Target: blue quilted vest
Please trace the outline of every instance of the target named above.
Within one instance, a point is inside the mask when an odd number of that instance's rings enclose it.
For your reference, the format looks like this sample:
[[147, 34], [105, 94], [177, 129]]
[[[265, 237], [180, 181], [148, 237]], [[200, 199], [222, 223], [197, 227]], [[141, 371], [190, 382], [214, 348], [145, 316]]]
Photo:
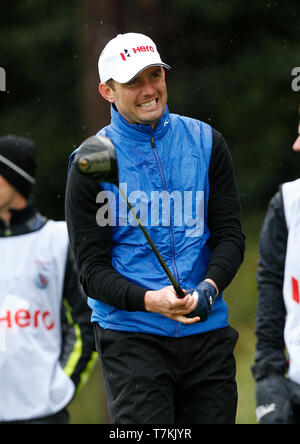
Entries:
[[[208, 245], [210, 234], [207, 222], [207, 210], [209, 194], [209, 166], [212, 148], [212, 131], [209, 125], [197, 120], [169, 113], [167, 108], [154, 130], [148, 125], [135, 125], [128, 123], [112, 106], [111, 111], [112, 115], [111, 124], [98, 133], [112, 139], [116, 149], [118, 164], [119, 183], [175, 278], [184, 289], [195, 288], [204, 278], [210, 256], [210, 249]], [[111, 256], [114, 269], [129, 280], [145, 288], [156, 290], [171, 284], [139, 227], [127, 208], [126, 204], [115, 185], [107, 183], [100, 183], [104, 191], [97, 196], [97, 201], [100, 205], [107, 196], [111, 212], [110, 220], [106, 220], [107, 214], [104, 206], [99, 208], [97, 219], [99, 226], [109, 223], [112, 227], [112, 237]], [[106, 329], [147, 333], [175, 337], [181, 337], [213, 330], [227, 326], [228, 310], [221, 293], [217, 299], [207, 322], [190, 325], [184, 325], [156, 313], [142, 312], [128, 312], [90, 298], [88, 302], [93, 311], [92, 321], [97, 322]]]

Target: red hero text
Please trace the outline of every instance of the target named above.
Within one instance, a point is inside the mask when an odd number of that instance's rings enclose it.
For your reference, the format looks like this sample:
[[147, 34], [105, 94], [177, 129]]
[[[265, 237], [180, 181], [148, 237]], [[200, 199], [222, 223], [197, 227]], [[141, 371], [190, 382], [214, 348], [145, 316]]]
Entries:
[[11, 310], [7, 310], [0, 313], [0, 325], [10, 329], [16, 326], [20, 328], [32, 327], [37, 328], [42, 327], [48, 330], [52, 330], [55, 325], [52, 315], [50, 311], [41, 312], [40, 310], [37, 310], [32, 313], [25, 309], [19, 309], [14, 314]]
[[139, 46], [141, 47], [133, 48], [132, 49], [135, 54], [138, 52], [145, 52], [149, 51], [154, 52], [154, 48], [151, 46]]
[[291, 278], [292, 282], [292, 296], [294, 301], [298, 304], [300, 303], [299, 285], [298, 280], [293, 277]]

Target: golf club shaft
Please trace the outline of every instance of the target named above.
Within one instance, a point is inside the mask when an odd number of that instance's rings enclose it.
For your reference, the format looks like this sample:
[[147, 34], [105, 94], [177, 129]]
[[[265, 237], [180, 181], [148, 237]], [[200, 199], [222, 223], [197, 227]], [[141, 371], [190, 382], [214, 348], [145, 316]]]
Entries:
[[184, 298], [185, 294], [180, 286], [172, 274], [156, 247], [147, 231], [142, 224], [135, 211], [129, 202], [126, 195], [125, 194], [121, 188], [120, 186], [119, 188], [120, 192], [126, 203], [130, 211], [134, 217], [139, 226], [151, 247], [156, 256], [164, 270], [171, 282], [179, 298]]

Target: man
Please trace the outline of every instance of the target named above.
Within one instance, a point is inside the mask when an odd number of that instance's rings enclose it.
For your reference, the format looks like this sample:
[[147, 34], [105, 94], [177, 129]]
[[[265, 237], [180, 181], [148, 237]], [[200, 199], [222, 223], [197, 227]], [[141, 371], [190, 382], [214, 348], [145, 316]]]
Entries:
[[[161, 59], [154, 42], [143, 34], [129, 33], [116, 37], [107, 44], [99, 58], [100, 95], [111, 104], [111, 123], [98, 133], [111, 139], [116, 148], [119, 183], [128, 194], [131, 202], [142, 218], [151, 237], [176, 279], [187, 292], [184, 298], [178, 297], [139, 228], [129, 214], [116, 186], [108, 183], [96, 183], [80, 175], [72, 162], [68, 178], [66, 198], [66, 216], [71, 243], [80, 272], [81, 281], [89, 298], [95, 330], [95, 341], [102, 367], [111, 423], [167, 424], [178, 423], [235, 423], [237, 396], [233, 350], [237, 340], [237, 333], [228, 325], [226, 304], [222, 296], [223, 291], [233, 278], [243, 259], [244, 239], [240, 225], [240, 209], [231, 159], [222, 135], [203, 122], [169, 113], [164, 68], [170, 69]], [[108, 208], [105, 194], [110, 200]]]
[[[300, 424], [300, 332], [299, 328], [300, 314], [300, 295], [299, 290], [300, 272], [299, 259], [300, 237], [300, 179], [281, 185], [278, 192], [271, 199], [261, 232], [259, 242], [259, 266], [257, 276], [258, 287], [259, 291], [258, 295], [257, 322], [256, 330], [257, 340], [255, 364], [252, 369], [256, 383], [257, 419], [260, 424]], [[293, 146], [294, 151], [300, 151], [300, 124], [298, 130], [299, 135]], [[288, 379], [284, 376], [288, 368]], [[288, 353], [288, 360], [285, 354], [285, 348]]]
[[0, 295], [0, 423], [45, 424], [68, 424], [69, 416], [66, 408], [74, 396], [76, 390], [86, 379], [93, 352], [93, 346], [89, 307], [78, 280], [75, 264], [68, 246], [68, 237], [66, 223], [52, 221], [39, 214], [29, 196], [35, 180], [36, 163], [35, 158], [35, 144], [29, 139], [12, 135], [0, 137]]

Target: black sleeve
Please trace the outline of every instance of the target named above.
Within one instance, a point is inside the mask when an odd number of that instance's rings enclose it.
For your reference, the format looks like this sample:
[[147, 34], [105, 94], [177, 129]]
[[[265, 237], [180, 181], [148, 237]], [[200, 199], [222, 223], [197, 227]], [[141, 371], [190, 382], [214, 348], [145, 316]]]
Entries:
[[89, 297], [128, 311], [145, 311], [144, 302], [145, 289], [129, 281], [114, 270], [111, 260], [111, 227], [108, 225], [100, 228], [96, 221], [96, 216], [99, 206], [96, 201], [97, 194], [102, 190], [99, 184], [90, 180], [79, 173], [73, 164], [70, 170], [67, 183], [65, 208], [66, 218], [71, 246], [73, 250], [78, 268], [80, 271], [80, 279], [85, 292]]
[[245, 237], [241, 230], [240, 203], [236, 183], [233, 163], [225, 141], [221, 134], [217, 131], [213, 129], [213, 144], [209, 172], [209, 180], [210, 186], [208, 208], [208, 226], [210, 230], [210, 238], [209, 242], [212, 252], [205, 278], [211, 278], [217, 285], [220, 292], [227, 287], [234, 277], [244, 258], [245, 242]]
[[286, 358], [284, 352], [284, 329], [286, 313], [283, 297], [283, 286], [286, 250], [288, 232], [285, 219], [282, 195], [281, 190], [271, 199], [265, 218], [260, 235], [259, 242], [259, 257], [257, 277], [258, 289], [258, 299], [256, 327], [257, 342], [255, 364], [252, 368], [254, 377], [258, 380], [273, 372], [283, 374], [286, 369]]
[[87, 299], [80, 284], [77, 270], [72, 252], [69, 247], [66, 264], [62, 301], [61, 323], [62, 321], [62, 348], [60, 358], [60, 362], [65, 372], [73, 381], [77, 387], [86, 381], [88, 377], [95, 359], [93, 340], [93, 329], [91, 321], [91, 310], [87, 304]]

